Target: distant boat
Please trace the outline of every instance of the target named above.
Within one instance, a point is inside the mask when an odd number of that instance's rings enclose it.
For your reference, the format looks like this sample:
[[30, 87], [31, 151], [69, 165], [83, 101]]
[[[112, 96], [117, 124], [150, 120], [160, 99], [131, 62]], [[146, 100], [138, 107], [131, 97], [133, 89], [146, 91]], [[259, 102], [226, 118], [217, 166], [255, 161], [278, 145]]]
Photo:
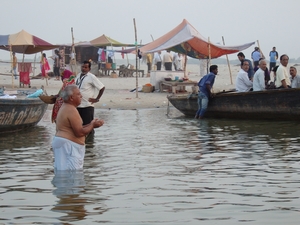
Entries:
[[0, 133], [7, 132], [11, 132], [21, 130], [35, 125], [41, 120], [47, 109], [48, 105], [38, 98], [20, 98], [12, 99], [0, 98]]
[[[241, 119], [271, 120], [285, 120], [300, 121], [300, 89], [294, 89], [273, 89], [264, 91], [238, 92], [223, 92], [217, 93], [215, 97], [210, 99], [205, 118], [218, 118]], [[173, 106], [185, 115], [194, 117], [198, 108], [198, 104], [197, 102], [198, 96], [196, 95], [186, 96], [171, 95], [167, 98]]]

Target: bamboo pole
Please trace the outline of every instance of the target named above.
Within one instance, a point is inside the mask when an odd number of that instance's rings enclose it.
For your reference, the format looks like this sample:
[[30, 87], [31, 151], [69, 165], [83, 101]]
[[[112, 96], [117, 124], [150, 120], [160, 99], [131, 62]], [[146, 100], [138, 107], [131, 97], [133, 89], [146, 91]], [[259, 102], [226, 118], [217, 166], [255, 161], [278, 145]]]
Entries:
[[[226, 53], [226, 57], [229, 70], [230, 75], [230, 79], [232, 85], [233, 84], [232, 75], [229, 61], [228, 56]], [[225, 45], [224, 37], [222, 35], [223, 45]]]
[[[74, 69], [72, 65], [71, 67], [73, 69], [71, 69], [73, 73], [75, 73], [76, 76], [77, 74], [77, 66], [76, 55], [74, 43], [74, 40], [73, 27], [71, 27], [72, 43], [72, 47], [71, 51], [72, 53], [72, 57], [74, 57], [74, 61], [73, 63], [75, 64], [75, 68]], [[72, 60], [71, 63], [72, 64]]]
[[12, 88], [14, 88], [14, 81], [13, 66], [13, 58], [12, 51], [12, 47], [10, 44], [10, 52], [11, 64], [11, 68], [12, 82]]
[[185, 54], [184, 68], [184, 78], [188, 78], [186, 69], [187, 61], [187, 54]]
[[209, 60], [209, 68], [211, 64], [211, 50], [210, 41], [210, 37], [208, 37], [208, 46]]
[[[141, 61], [139, 58], [138, 63], [139, 61], [139, 65], [138, 69], [140, 69], [140, 65]], [[142, 44], [142, 40], [140, 40], [140, 47]]]
[[260, 47], [259, 40], [257, 40], [258, 48], [259, 48], [259, 52], [260, 52], [263, 59], [265, 59], [265, 57]]
[[137, 76], [138, 72], [138, 53], [137, 38], [137, 34], [136, 25], [135, 18], [133, 18], [134, 25], [135, 39], [136, 55], [136, 98], [138, 98], [138, 74]]
[[[24, 52], [23, 50], [22, 64], [22, 70], [20, 71], [24, 72], [25, 70], [24, 60], [25, 56]], [[19, 85], [21, 88], [21, 82], [18, 83], [20, 83]], [[24, 84], [23, 82], [23, 86], [24, 88]], [[21, 80], [21, 75], [20, 78]], [[29, 86], [30, 86], [30, 85], [29, 84]]]

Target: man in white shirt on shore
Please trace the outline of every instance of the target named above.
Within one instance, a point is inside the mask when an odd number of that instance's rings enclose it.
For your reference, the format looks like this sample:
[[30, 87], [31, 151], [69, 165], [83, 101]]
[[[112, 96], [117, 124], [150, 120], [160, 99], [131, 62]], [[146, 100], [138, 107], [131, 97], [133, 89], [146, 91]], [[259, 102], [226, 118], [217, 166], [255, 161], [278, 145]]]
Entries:
[[267, 67], [267, 63], [266, 60], [262, 59], [259, 62], [259, 68], [255, 73], [253, 79], [253, 91], [261, 91], [265, 90], [265, 71]]
[[156, 70], [159, 71], [161, 70], [162, 60], [161, 55], [161, 51], [159, 51], [155, 53], [154, 56], [154, 65], [156, 65]]
[[243, 61], [242, 63], [242, 67], [239, 72], [236, 78], [236, 91], [239, 92], [245, 92], [250, 91], [251, 87], [252, 89], [253, 84], [251, 80], [249, 80], [248, 74], [247, 72], [249, 68], [249, 62], [247, 61]]

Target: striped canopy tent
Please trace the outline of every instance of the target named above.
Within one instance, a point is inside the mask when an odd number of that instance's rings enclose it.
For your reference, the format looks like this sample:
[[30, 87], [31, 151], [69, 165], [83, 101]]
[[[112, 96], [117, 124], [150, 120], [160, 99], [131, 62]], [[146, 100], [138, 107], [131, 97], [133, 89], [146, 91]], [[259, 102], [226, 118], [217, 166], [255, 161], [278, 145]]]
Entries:
[[156, 52], [164, 50], [172, 50], [172, 51], [184, 54], [193, 58], [203, 59], [212, 58], [216, 58], [221, 56], [238, 52], [244, 50], [248, 48], [256, 42], [247, 43], [242, 45], [229, 46], [214, 44], [204, 37], [185, 19], [181, 23], [172, 30], [152, 42], [147, 44], [140, 48], [140, 51], [144, 54], [150, 52]]
[[[5, 35], [0, 35], [0, 49], [7, 50], [5, 51], [10, 51], [11, 59], [11, 71], [13, 71], [13, 63], [13, 59], [12, 52], [24, 54], [23, 55], [21, 70], [18, 65], [18, 67], [20, 74], [20, 86], [21, 88], [21, 83], [29, 84], [30, 87], [29, 71], [32, 69], [25, 70], [26, 67], [24, 61], [24, 55], [27, 54], [33, 54], [44, 51], [45, 50], [50, 50], [60, 46], [51, 44], [29, 33], [24, 30], [21, 31], [15, 34]], [[12, 87], [14, 87], [14, 85], [13, 72], [12, 73]]]
[[[32, 54], [44, 51], [45, 50], [50, 50], [55, 48], [59, 46], [53, 45], [29, 33], [24, 30], [21, 31], [15, 34], [5, 35], [0, 35], [0, 49], [1, 49], [18, 53], [27, 54]], [[10, 48], [11, 45], [11, 50]]]

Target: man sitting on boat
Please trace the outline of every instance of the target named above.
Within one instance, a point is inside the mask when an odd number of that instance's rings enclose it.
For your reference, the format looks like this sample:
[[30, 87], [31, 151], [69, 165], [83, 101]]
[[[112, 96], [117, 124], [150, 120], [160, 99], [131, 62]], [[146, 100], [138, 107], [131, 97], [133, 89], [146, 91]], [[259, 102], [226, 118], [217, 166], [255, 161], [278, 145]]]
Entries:
[[280, 56], [280, 65], [277, 70], [276, 73], [276, 80], [275, 82], [276, 88], [290, 88], [291, 86], [291, 82], [289, 78], [289, 74], [287, 66], [288, 65], [289, 57], [285, 54]]
[[252, 81], [250, 79], [249, 81], [247, 70], [248, 72], [249, 68], [250, 65], [248, 61], [243, 61], [242, 63], [242, 67], [238, 73], [237, 77], [236, 78], [236, 91], [239, 92], [246, 92], [251, 90], [253, 85]]
[[242, 53], [244, 52], [239, 52], [237, 55], [237, 56], [241, 63], [241, 67], [242, 69], [242, 65], [244, 61], [247, 61], [249, 64], [249, 68], [247, 72], [248, 74], [249, 79], [252, 80], [254, 74], [254, 70], [252, 64], [252, 62], [248, 59], [246, 59], [244, 54]]
[[199, 88], [198, 99], [198, 109], [195, 116], [196, 119], [202, 119], [206, 111], [210, 97], [213, 97], [213, 93], [211, 91], [212, 88], [215, 80], [215, 76], [217, 75], [218, 71], [218, 66], [216, 65], [211, 65], [210, 68], [210, 73], [204, 76], [198, 83]]
[[253, 91], [261, 91], [265, 90], [265, 72], [267, 68], [267, 64], [266, 60], [262, 59], [259, 62], [259, 68], [255, 73], [253, 79]]
[[294, 88], [300, 88], [300, 75], [297, 75], [297, 69], [293, 66], [290, 67], [290, 72], [291, 78], [290, 76], [291, 83], [291, 87]]

